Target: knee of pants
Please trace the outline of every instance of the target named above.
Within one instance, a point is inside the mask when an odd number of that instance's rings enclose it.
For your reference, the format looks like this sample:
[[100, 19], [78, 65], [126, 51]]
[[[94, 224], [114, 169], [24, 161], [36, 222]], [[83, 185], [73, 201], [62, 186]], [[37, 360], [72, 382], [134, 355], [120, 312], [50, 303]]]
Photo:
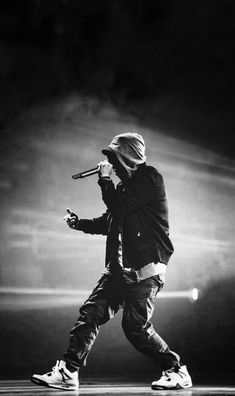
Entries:
[[83, 305], [80, 310], [80, 315], [79, 319], [82, 321], [86, 322], [88, 324], [92, 324], [101, 325], [107, 322], [110, 318], [109, 313], [106, 308], [106, 307], [101, 304], [97, 305], [89, 304], [89, 303]]
[[128, 340], [129, 339], [133, 339], [140, 336], [145, 333], [145, 326], [143, 323], [134, 321], [129, 319], [123, 318], [122, 322], [122, 326], [124, 333]]

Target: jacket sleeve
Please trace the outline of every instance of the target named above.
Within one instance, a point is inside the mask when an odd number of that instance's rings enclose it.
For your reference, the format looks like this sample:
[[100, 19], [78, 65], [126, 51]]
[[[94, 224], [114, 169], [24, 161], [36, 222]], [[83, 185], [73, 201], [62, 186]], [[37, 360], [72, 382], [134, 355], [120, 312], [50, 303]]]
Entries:
[[152, 172], [147, 174], [142, 175], [137, 179], [125, 190], [121, 192], [121, 191], [116, 190], [114, 185], [111, 180], [104, 179], [100, 179], [99, 183], [101, 187], [102, 191], [102, 197], [104, 202], [109, 210], [114, 213], [119, 207], [124, 215], [128, 215], [136, 211], [145, 206], [151, 202], [158, 200], [164, 199], [165, 195], [165, 191], [163, 179], [161, 175], [157, 172]]
[[108, 233], [107, 219], [108, 215], [108, 211], [107, 211], [101, 216], [96, 218], [90, 219], [80, 219], [79, 222], [78, 226], [76, 229], [83, 231], [85, 233], [94, 234], [98, 234], [107, 235]]
[[101, 188], [102, 198], [109, 211], [113, 213], [118, 209], [119, 202], [118, 201], [118, 191], [117, 191], [113, 182], [110, 178], [101, 178], [98, 180], [98, 184], [99, 184]]

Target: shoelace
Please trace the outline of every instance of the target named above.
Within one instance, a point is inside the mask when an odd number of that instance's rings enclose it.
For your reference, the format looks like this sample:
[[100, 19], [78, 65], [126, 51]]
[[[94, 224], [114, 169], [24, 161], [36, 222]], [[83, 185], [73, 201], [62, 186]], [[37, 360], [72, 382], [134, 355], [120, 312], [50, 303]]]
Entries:
[[184, 373], [180, 371], [180, 369], [177, 371], [174, 370], [174, 369], [170, 369], [172, 370], [163, 371], [163, 377], [164, 377], [169, 380], [170, 377], [174, 377], [175, 375], [175, 374], [180, 376], [182, 378], [186, 377], [185, 376], [185, 374]]
[[162, 377], [165, 377], [167, 379], [171, 376], [169, 375], [173, 373], [168, 371], [163, 371], [162, 373]]

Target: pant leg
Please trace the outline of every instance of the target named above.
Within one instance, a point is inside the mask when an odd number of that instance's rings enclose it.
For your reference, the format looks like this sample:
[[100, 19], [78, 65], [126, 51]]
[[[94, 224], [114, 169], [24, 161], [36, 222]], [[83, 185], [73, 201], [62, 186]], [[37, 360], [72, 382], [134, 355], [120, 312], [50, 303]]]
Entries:
[[111, 273], [107, 271], [101, 277], [89, 298], [88, 298], [80, 309], [80, 315], [70, 333], [69, 345], [67, 350], [64, 355], [64, 359], [68, 364], [74, 368], [78, 368], [85, 365], [87, 356], [98, 334], [100, 326], [105, 323], [115, 315], [120, 307], [122, 302], [120, 282], [120, 277], [112, 275]]
[[160, 367], [163, 370], [169, 369], [173, 367], [179, 367], [180, 363], [180, 358], [175, 352], [171, 351], [166, 343], [155, 330], [150, 320], [153, 314], [154, 308], [154, 301], [158, 291], [162, 286], [158, 277], [154, 277], [138, 282], [133, 278], [133, 274], [124, 275], [124, 284], [123, 288], [124, 300], [123, 317], [122, 324], [124, 332], [127, 338], [133, 345], [136, 349], [156, 362]]

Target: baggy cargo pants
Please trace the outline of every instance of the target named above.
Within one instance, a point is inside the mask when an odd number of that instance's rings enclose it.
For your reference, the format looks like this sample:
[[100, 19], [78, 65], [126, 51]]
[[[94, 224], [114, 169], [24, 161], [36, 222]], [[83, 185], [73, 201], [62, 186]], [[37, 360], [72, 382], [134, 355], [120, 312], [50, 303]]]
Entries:
[[122, 328], [127, 338], [133, 345], [136, 349], [156, 362], [161, 369], [164, 370], [180, 366], [180, 358], [175, 352], [171, 351], [165, 341], [158, 335], [150, 321], [154, 310], [154, 301], [157, 294], [162, 288], [164, 283], [158, 275], [138, 282], [134, 272], [130, 272], [123, 270], [111, 272], [107, 269], [102, 275], [96, 286], [90, 296], [80, 309], [80, 315], [75, 325], [71, 330], [69, 344], [68, 348], [64, 355], [64, 359], [70, 366], [77, 369], [85, 365], [87, 356], [99, 332], [100, 326], [104, 324], [116, 314], [121, 307], [123, 308]]

